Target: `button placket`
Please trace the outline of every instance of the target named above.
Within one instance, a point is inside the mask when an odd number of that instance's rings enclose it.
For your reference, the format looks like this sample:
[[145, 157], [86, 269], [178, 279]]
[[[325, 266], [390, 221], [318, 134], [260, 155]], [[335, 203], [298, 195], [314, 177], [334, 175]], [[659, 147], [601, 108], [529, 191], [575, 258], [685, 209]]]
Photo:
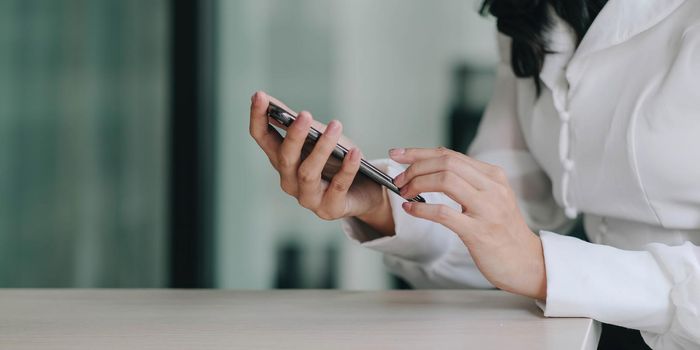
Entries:
[[563, 169], [561, 185], [562, 202], [565, 210], [565, 214], [568, 218], [573, 219], [577, 217], [578, 211], [569, 198], [571, 173], [576, 165], [571, 157], [571, 129], [570, 124], [571, 116], [568, 107], [568, 100], [565, 86], [560, 86], [559, 92], [556, 95], [554, 101], [561, 123], [560, 127], [559, 148], [559, 159]]

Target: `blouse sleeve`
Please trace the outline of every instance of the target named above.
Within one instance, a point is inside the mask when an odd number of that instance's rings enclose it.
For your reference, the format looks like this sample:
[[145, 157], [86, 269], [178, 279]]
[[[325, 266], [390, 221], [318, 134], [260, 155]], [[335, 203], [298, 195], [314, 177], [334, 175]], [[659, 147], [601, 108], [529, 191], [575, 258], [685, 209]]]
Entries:
[[607, 246], [594, 244], [542, 230], [541, 235], [544, 250], [547, 280], [547, 302], [540, 305], [544, 310], [546, 316], [559, 317], [589, 317], [603, 322], [640, 330], [646, 342], [654, 349], [697, 349], [700, 345], [700, 248], [688, 242], [679, 246], [669, 246], [657, 243], [648, 244], [644, 251], [627, 251]]
[[[524, 212], [529, 225], [534, 229], [560, 230], [569, 223], [553, 198], [549, 180], [527, 149], [516, 114], [516, 78], [512, 72], [509, 61], [510, 39], [499, 34], [499, 52], [502, 58], [497, 68], [494, 93], [485, 113], [469, 154], [473, 157], [502, 167], [508, 175], [514, 190], [518, 195], [520, 207]], [[402, 198], [390, 192], [389, 196], [395, 225], [395, 236], [381, 238], [368, 226], [356, 219], [345, 219], [343, 225], [344, 231], [352, 239], [371, 249], [384, 253], [384, 261], [391, 272], [404, 278], [414, 286], [420, 288], [461, 288], [465, 287], [484, 288], [492, 286], [481, 274], [464, 245], [456, 235], [441, 225], [408, 215], [401, 209]], [[374, 162], [393, 177], [403, 171], [403, 167], [390, 160], [381, 160]], [[424, 195], [428, 203], [440, 203], [460, 208], [456, 203], [443, 194], [429, 193]]]

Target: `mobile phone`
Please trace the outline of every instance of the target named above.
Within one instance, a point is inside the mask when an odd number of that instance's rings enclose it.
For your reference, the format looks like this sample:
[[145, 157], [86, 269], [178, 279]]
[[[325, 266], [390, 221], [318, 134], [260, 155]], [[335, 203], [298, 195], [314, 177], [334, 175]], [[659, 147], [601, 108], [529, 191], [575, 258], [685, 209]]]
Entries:
[[[387, 188], [393, 192], [400, 195], [400, 189], [394, 183], [392, 178], [362, 158], [360, 161], [359, 173], [360, 173], [373, 181]], [[267, 115], [286, 127], [289, 127], [296, 119], [296, 115], [275, 104], [270, 102], [267, 111]], [[348, 153], [348, 151], [344, 146], [337, 144], [332, 153], [336, 159], [343, 160]], [[319, 139], [322, 133], [311, 126], [307, 139], [313, 143]], [[407, 200], [413, 202], [425, 202], [425, 199], [419, 195]]]

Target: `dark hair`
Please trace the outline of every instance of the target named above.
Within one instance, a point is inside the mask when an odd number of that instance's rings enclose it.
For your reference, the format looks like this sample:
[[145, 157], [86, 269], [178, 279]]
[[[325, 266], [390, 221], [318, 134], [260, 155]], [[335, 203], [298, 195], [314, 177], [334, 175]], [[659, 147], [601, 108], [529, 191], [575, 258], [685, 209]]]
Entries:
[[484, 0], [480, 10], [481, 15], [490, 14], [497, 18], [497, 27], [500, 32], [512, 38], [511, 51], [511, 64], [514, 74], [519, 77], [532, 77], [536, 85], [538, 96], [540, 91], [540, 82], [539, 77], [546, 54], [551, 53], [548, 48], [547, 37], [547, 32], [552, 22], [550, 17], [549, 6], [573, 29], [577, 37], [577, 44], [579, 43], [595, 18], [608, 0]]

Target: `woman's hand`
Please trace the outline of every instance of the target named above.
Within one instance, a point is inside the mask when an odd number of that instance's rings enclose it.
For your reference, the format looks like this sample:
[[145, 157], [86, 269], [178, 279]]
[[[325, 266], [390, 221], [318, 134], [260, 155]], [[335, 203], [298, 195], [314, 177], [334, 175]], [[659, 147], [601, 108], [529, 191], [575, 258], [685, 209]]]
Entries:
[[403, 204], [404, 210], [411, 215], [440, 223], [456, 233], [466, 245], [479, 269], [492, 284], [501, 289], [542, 300], [546, 299], [546, 281], [543, 251], [540, 240], [528, 227], [518, 207], [515, 196], [503, 171], [498, 167], [478, 161], [460, 153], [443, 148], [431, 149], [414, 149], [395, 149], [390, 152], [391, 158], [400, 163], [410, 164], [406, 171], [396, 177], [395, 184], [402, 189], [401, 193], [404, 198], [410, 198], [422, 192], [443, 192], [462, 206], [461, 211], [442, 205], [407, 202]]
[[[288, 129], [285, 139], [268, 124], [270, 120], [266, 113], [270, 101], [285, 106], [262, 92], [256, 92], [251, 99], [250, 126], [250, 134], [268, 157], [273, 167], [279, 172], [281, 189], [297, 199], [300, 205], [310, 210], [322, 219], [329, 220], [355, 216], [372, 226], [379, 232], [388, 235], [393, 235], [394, 225], [387, 194], [380, 186], [365, 178], [356, 176], [359, 168], [361, 156], [360, 151], [347, 140], [342, 137], [342, 124], [337, 121], [330, 122], [327, 126], [313, 120], [311, 114], [307, 112], [299, 113], [296, 120]], [[328, 161], [337, 142], [350, 149], [342, 164], [335, 167], [329, 166]], [[306, 153], [308, 146], [306, 139], [311, 126], [324, 133], [310, 151]]]

